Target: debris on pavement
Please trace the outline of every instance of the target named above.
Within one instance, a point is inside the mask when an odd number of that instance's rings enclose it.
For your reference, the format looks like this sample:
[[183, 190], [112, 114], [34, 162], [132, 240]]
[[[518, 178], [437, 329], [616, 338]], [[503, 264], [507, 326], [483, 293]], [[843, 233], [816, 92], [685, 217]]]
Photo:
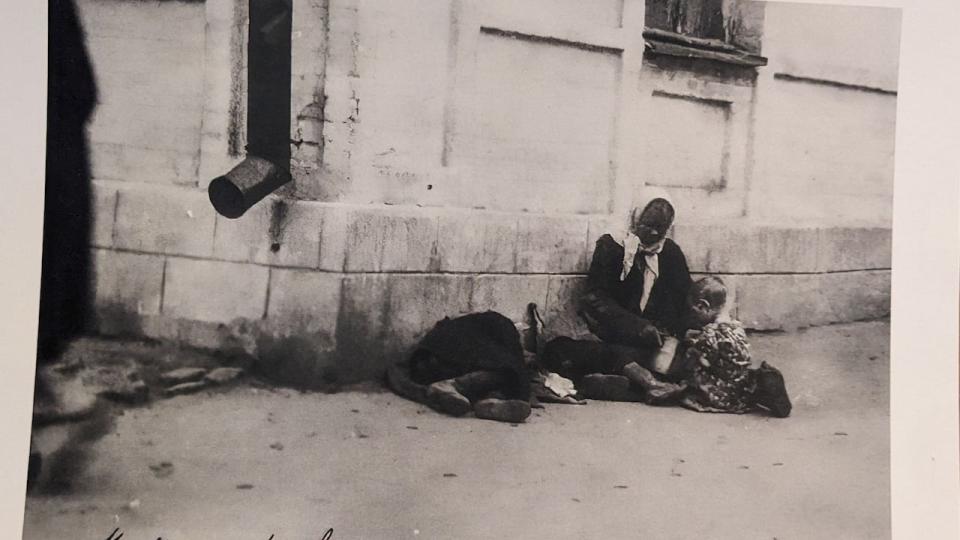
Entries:
[[156, 478], [164, 478], [168, 477], [174, 473], [174, 467], [172, 463], [167, 461], [164, 461], [157, 464], [151, 465], [149, 467], [153, 473]]
[[85, 369], [81, 375], [84, 384], [89, 386], [93, 392], [109, 400], [121, 403], [133, 405], [143, 404], [149, 400], [149, 390], [145, 382], [141, 380], [134, 363], [130, 362], [123, 365], [100, 366], [94, 369]]
[[224, 384], [237, 379], [243, 374], [243, 369], [234, 367], [220, 367], [212, 370], [204, 376], [204, 380], [213, 384]]
[[188, 382], [175, 385], [168, 388], [164, 391], [167, 396], [173, 396], [187, 394], [199, 391], [208, 387], [208, 383], [201, 381], [194, 382]]
[[161, 382], [171, 385], [178, 385], [182, 383], [186, 383], [198, 381], [204, 378], [208, 371], [202, 368], [187, 367], [171, 370], [160, 375]]
[[146, 403], [149, 399], [149, 389], [145, 382], [141, 380], [137, 380], [118, 388], [109, 389], [100, 393], [103, 397], [116, 402], [133, 405]]
[[85, 386], [79, 377], [66, 377], [47, 369], [46, 376], [41, 378], [47, 382], [47, 392], [51, 396], [46, 396], [37, 391], [35, 393], [33, 417], [36, 424], [43, 425], [48, 423], [77, 421], [85, 419], [92, 415], [95, 409], [97, 400], [96, 395]]
[[272, 449], [274, 450], [281, 451], [285, 448], [284, 447], [283, 444], [279, 442], [275, 442], [268, 447]]

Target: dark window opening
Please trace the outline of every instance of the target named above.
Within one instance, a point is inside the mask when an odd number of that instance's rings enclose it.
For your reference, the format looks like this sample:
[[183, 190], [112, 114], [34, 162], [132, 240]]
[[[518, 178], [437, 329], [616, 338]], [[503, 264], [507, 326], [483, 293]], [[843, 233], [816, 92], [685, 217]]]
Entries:
[[646, 0], [646, 27], [698, 38], [725, 40], [724, 19], [722, 5], [724, 0]]
[[283, 168], [289, 167], [290, 154], [291, 60], [292, 0], [249, 0], [248, 74], [247, 131], [247, 153], [272, 161]]
[[750, 36], [737, 35], [743, 30], [743, 21], [736, 14], [737, 1], [731, 4], [730, 14], [724, 14], [724, 0], [646, 0], [645, 27], [646, 54], [704, 60], [750, 68], [766, 65], [766, 59], [759, 55], [759, 43], [746, 49], [743, 45], [751, 40]]

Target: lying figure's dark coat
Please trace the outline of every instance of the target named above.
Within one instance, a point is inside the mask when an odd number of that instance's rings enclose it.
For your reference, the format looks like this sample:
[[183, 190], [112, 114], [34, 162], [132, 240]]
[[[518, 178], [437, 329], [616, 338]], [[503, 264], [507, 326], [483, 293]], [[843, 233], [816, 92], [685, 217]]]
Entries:
[[408, 360], [391, 367], [388, 374], [390, 383], [394, 390], [408, 398], [420, 401], [425, 387], [433, 383], [480, 371], [491, 371], [503, 374], [505, 383], [501, 390], [506, 397], [517, 399], [529, 399], [529, 378], [519, 333], [512, 321], [499, 313], [489, 312], [470, 314], [452, 319], [445, 318], [437, 323], [424, 337], [413, 351]]

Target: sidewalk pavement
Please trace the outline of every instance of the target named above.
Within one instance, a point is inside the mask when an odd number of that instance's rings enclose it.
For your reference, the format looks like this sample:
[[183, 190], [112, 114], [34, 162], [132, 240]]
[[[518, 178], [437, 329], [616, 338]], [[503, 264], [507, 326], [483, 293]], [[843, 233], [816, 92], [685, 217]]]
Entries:
[[[677, 408], [654, 408], [640, 404], [591, 402], [586, 405], [548, 405], [517, 426], [469, 418], [450, 418], [372, 387], [333, 395], [272, 388], [251, 380], [134, 406], [118, 407], [111, 431], [91, 444], [70, 494], [28, 496], [24, 539], [104, 539], [118, 526], [126, 539], [319, 539], [332, 527], [334, 539], [630, 538], [657, 539], [889, 539], [889, 321], [877, 321], [750, 336], [754, 355], [782, 369], [795, 406], [791, 418], [700, 414]], [[55, 445], [56, 428], [47, 428], [46, 444]], [[112, 344], [117, 356], [125, 347]]]

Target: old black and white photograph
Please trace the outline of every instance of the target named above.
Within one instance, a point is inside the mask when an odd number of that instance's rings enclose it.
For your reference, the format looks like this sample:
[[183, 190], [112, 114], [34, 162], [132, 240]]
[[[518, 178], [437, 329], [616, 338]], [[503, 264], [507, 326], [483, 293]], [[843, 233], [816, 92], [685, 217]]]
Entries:
[[891, 309], [901, 30], [905, 11], [896, 7], [720, 0], [48, 0], [46, 147], [37, 341], [23, 531], [24, 539], [464, 539], [509, 538], [777, 539], [891, 539]]

